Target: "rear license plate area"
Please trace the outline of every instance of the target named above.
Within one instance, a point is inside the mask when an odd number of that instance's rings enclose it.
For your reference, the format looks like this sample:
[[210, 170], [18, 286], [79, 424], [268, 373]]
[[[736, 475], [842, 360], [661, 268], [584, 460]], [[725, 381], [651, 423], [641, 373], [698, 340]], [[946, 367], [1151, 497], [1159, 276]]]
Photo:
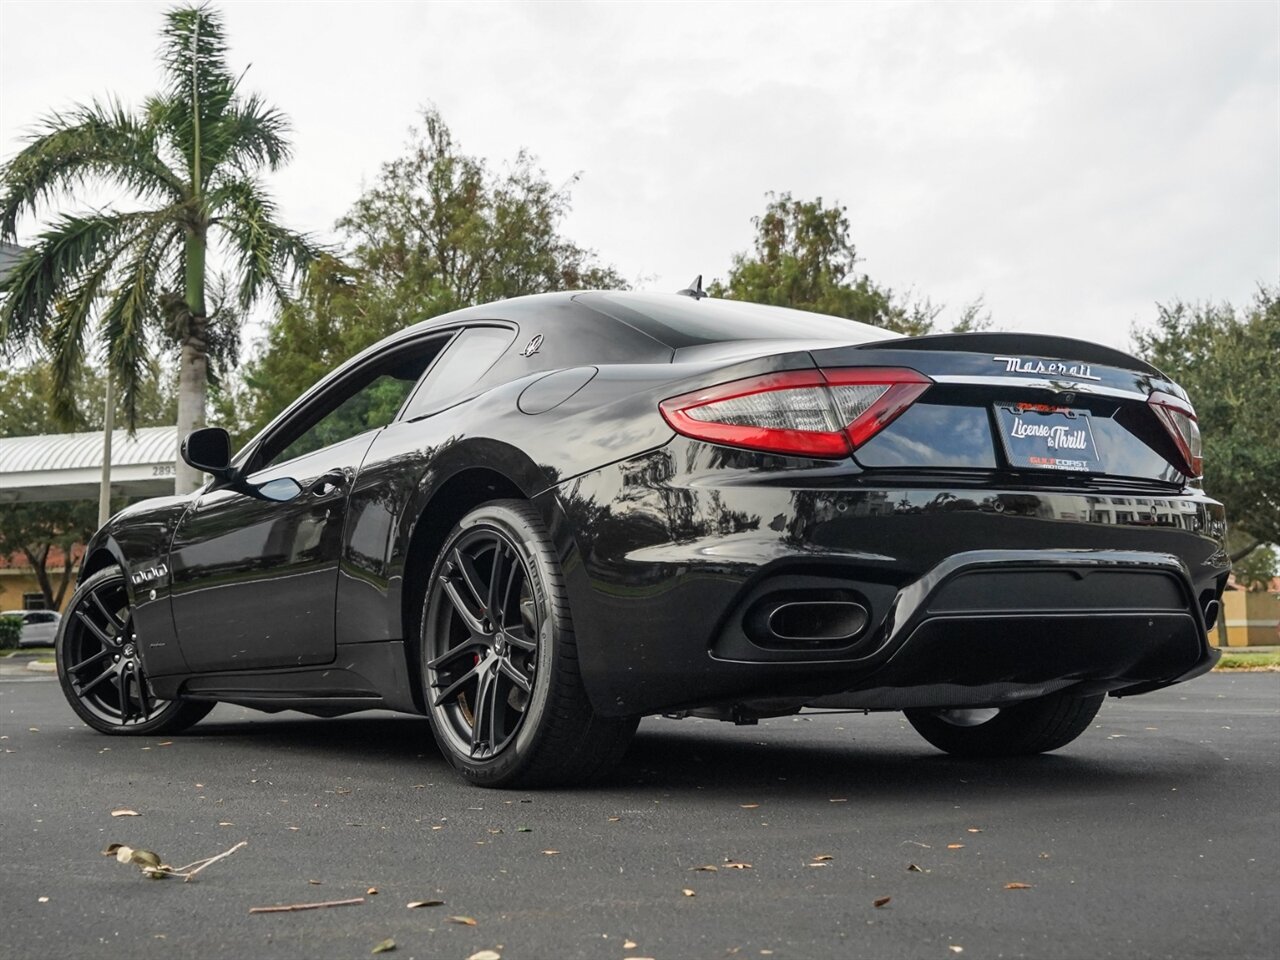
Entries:
[[1093, 473], [1104, 473], [1104, 465], [1098, 453], [1092, 432], [1089, 411], [1039, 404], [1012, 403], [995, 405], [994, 409], [1003, 450], [1012, 468]]

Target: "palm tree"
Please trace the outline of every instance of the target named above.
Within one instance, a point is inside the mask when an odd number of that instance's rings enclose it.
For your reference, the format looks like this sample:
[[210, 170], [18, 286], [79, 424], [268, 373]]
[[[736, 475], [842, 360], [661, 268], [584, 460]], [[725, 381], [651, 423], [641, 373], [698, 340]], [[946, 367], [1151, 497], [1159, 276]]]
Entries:
[[[156, 342], [179, 350], [178, 436], [203, 425], [211, 359], [243, 313], [265, 297], [283, 301], [289, 285], [320, 252], [309, 238], [279, 225], [274, 204], [258, 176], [263, 169], [275, 171], [290, 155], [287, 118], [256, 95], [241, 95], [238, 78], [228, 68], [222, 18], [203, 4], [167, 11], [160, 50], [165, 87], [132, 114], [116, 100], [96, 101], [44, 118], [22, 151], [0, 169], [0, 239], [14, 239], [19, 216], [87, 184], [103, 183], [128, 192], [141, 208], [125, 211], [110, 208], [57, 216], [0, 285], [0, 339], [6, 347], [37, 342], [49, 350], [54, 376], [53, 413], [68, 422], [75, 411], [71, 385], [91, 346], [105, 349], [109, 369], [121, 390], [128, 427], [134, 427], [137, 392]], [[206, 303], [210, 248], [230, 266], [234, 308], [211, 316]], [[197, 488], [201, 476], [179, 461], [175, 489], [183, 493]]]

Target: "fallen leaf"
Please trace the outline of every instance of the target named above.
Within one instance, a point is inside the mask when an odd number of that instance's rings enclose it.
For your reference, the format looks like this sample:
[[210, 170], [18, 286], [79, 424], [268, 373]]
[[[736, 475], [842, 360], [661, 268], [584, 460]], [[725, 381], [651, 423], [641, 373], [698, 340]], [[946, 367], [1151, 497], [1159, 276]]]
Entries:
[[953, 843], [947, 845], [947, 849], [951, 850], [964, 848], [965, 844], [959, 843]]
[[983, 832], [981, 828], [976, 828], [970, 827], [972, 828], [967, 828], [967, 832], [973, 834], [981, 833]]
[[948, 948], [952, 953], [958, 954], [963, 952], [963, 947], [958, 945], [949, 945]]
[[876, 898], [873, 902], [873, 906], [876, 908], [881, 908], [889, 904], [892, 898], [888, 896]]
[[111, 843], [101, 851], [102, 855], [107, 856], [115, 856], [118, 850], [119, 850], [125, 845], [118, 843]]
[[502, 834], [503, 832], [501, 828], [492, 828], [487, 831], [492, 835]]
[[226, 827], [234, 825], [234, 823], [229, 821], [222, 821], [217, 824], [221, 827]]
[[501, 960], [500, 954], [492, 950], [481, 950], [471, 955], [467, 960]]
[[689, 868], [694, 872], [718, 872], [719, 868], [715, 865], [708, 864]]
[[110, 815], [115, 818], [126, 817], [136, 817], [141, 815], [137, 811], [125, 808], [122, 808], [111, 811]]
[[367, 889], [366, 893], [371, 896], [378, 894], [378, 889], [372, 886]]
[[907, 867], [907, 872], [918, 872], [923, 873], [924, 871], [921, 867], [914, 863], [909, 863]]
[[517, 832], [525, 833], [526, 832], [532, 832], [532, 828], [523, 826], [517, 828]]
[[750, 803], [748, 804], [739, 804], [740, 808], [745, 809], [756, 809], [761, 805], [757, 803]]
[[37, 898], [39, 903], [45, 903], [49, 902], [50, 897], [46, 896], [41, 896]]
[[308, 882], [311, 885], [322, 885], [323, 882], [317, 879], [309, 879]]
[[393, 939], [388, 938], [380, 942], [371, 949], [371, 954], [377, 954], [394, 951], [397, 945]]
[[847, 802], [847, 798], [833, 798], [828, 801], [834, 803], [843, 803]]
[[616, 816], [612, 816], [607, 818], [608, 822], [619, 822], [622, 818]]
[[629, 939], [624, 941], [623, 948], [626, 949], [632, 949], [636, 948], [639, 944]]
[[447, 922], [473, 927], [478, 926], [478, 921], [471, 917], [467, 916], [448, 916], [446, 918]]
[[429, 900], [411, 901], [406, 904], [407, 909], [413, 909], [439, 906], [444, 905], [445, 901], [437, 899], [431, 899]]
[[120, 844], [112, 844], [115, 848], [114, 854], [118, 862], [123, 863], [130, 863], [133, 853], [133, 848]]
[[829, 866], [829, 863], [825, 862], [811, 862], [806, 865], [812, 868], [824, 868]]
[[732, 861], [726, 861], [723, 866], [727, 869], [745, 870], [754, 868], [752, 864], [744, 862]]
[[1004, 885], [1004, 889], [1009, 890], [1017, 890], [1032, 889], [1033, 885], [1022, 882], [1009, 882]]
[[693, 889], [687, 888], [683, 888], [681, 892], [686, 897], [695, 897], [696, 893]]
[[165, 741], [158, 743], [158, 746], [168, 746], [173, 745], [173, 741]]
[[823, 854], [815, 855], [810, 859], [816, 862], [822, 862], [834, 860], [833, 855]]
[[552, 849], [542, 850], [542, 854], [549, 856], [559, 855], [560, 851]]

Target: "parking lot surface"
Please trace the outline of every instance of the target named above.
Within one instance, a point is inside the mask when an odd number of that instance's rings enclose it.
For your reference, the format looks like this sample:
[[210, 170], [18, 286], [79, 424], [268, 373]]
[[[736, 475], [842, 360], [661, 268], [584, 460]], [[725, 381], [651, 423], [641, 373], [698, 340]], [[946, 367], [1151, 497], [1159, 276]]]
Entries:
[[[50, 676], [0, 676], [0, 900], [5, 918], [0, 957], [367, 957], [382, 940], [395, 940], [394, 957], [466, 958], [490, 950], [507, 960], [530, 958], [1273, 957], [1280, 938], [1280, 674], [1216, 674], [1154, 695], [1106, 703], [1092, 730], [1058, 754], [1013, 762], [959, 761], [932, 750], [896, 715], [843, 714], [774, 719], [749, 728], [696, 720], [647, 719], [616, 777], [589, 789], [508, 793], [473, 789], [456, 779], [432, 743], [426, 720], [379, 713], [323, 720], [222, 706], [191, 732], [171, 738], [122, 739], [99, 736], [76, 721]], [[221, 852], [243, 839], [248, 845], [191, 881], [153, 881], [99, 853], [110, 841], [155, 851], [176, 866]], [[356, 906], [250, 915], [249, 908], [356, 898]], [[407, 903], [426, 899], [444, 904], [408, 910]]]

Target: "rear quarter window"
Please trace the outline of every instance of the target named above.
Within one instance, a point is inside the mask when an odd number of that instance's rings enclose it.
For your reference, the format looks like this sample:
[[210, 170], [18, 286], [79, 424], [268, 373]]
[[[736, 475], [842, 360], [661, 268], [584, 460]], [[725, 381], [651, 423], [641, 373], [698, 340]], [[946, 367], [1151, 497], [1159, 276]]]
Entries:
[[401, 419], [410, 420], [431, 414], [463, 398], [466, 392], [492, 367], [514, 340], [515, 331], [504, 327], [472, 327], [461, 331], [427, 373], [423, 381], [406, 406]]

